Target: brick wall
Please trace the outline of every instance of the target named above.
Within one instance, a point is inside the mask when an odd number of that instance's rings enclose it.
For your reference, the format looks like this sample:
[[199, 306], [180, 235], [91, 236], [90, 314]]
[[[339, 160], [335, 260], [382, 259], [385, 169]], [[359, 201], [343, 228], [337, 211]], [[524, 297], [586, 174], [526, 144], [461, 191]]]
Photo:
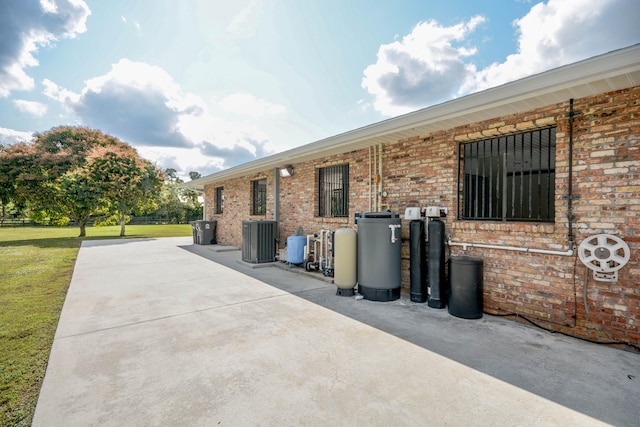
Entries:
[[[637, 259], [640, 248], [640, 97], [640, 87], [576, 100], [573, 107], [580, 114], [574, 119], [573, 170], [573, 192], [578, 198], [573, 201], [575, 247], [586, 237], [603, 232], [618, 235], [628, 243], [632, 252], [631, 261], [620, 272], [617, 283], [595, 282], [591, 272], [574, 256], [560, 256], [490, 249], [451, 247], [452, 255], [465, 254], [482, 258], [484, 262], [484, 311], [497, 314], [518, 314], [552, 329], [602, 341], [621, 341], [640, 344], [640, 264]], [[565, 102], [521, 114], [516, 114], [426, 135], [419, 135], [382, 146], [382, 190], [388, 195], [376, 199], [380, 207], [403, 213], [406, 207], [435, 205], [448, 208], [450, 214], [444, 220], [453, 241], [536, 248], [563, 251], [568, 248], [569, 124], [569, 103]], [[458, 144], [547, 126], [556, 126], [556, 182], [554, 223], [527, 223], [464, 221], [456, 219], [457, 200]], [[281, 244], [301, 226], [305, 234], [325, 229], [335, 230], [341, 227], [354, 227], [354, 212], [366, 212], [376, 205], [375, 169], [378, 163], [373, 150], [366, 149], [294, 165], [294, 177], [280, 179], [280, 228]], [[215, 186], [225, 186], [225, 213], [218, 217], [218, 239], [222, 244], [241, 245], [241, 221], [245, 219], [273, 219], [273, 170], [265, 173], [224, 182], [206, 188], [207, 218], [214, 217]], [[350, 164], [350, 201], [348, 218], [317, 218], [317, 168], [343, 164]], [[251, 202], [251, 180], [268, 178], [268, 216], [258, 218], [250, 216]], [[408, 287], [408, 246], [405, 241], [403, 252], [403, 286]], [[403, 220], [402, 236], [406, 240], [409, 236], [408, 221]]]

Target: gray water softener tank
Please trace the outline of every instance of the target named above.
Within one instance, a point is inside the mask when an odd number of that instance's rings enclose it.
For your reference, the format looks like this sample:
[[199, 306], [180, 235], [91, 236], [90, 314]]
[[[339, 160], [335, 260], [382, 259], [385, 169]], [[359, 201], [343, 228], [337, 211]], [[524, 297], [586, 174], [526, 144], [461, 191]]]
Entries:
[[388, 211], [382, 212], [365, 213], [358, 219], [357, 248], [357, 269], [358, 291], [364, 298], [375, 301], [392, 301], [400, 298], [401, 276], [401, 221], [398, 214]]

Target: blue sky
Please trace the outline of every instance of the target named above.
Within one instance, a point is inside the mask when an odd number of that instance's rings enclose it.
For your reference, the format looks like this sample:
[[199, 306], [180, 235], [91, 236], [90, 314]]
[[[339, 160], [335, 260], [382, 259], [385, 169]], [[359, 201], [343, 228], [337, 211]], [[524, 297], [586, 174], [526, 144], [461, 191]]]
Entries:
[[636, 0], [455, 0], [233, 0], [0, 0], [0, 144], [8, 145], [59, 125], [79, 125], [102, 130], [127, 142], [161, 168], [174, 167], [182, 177], [195, 170], [205, 175], [219, 170], [481, 90], [640, 42], [640, 3]]

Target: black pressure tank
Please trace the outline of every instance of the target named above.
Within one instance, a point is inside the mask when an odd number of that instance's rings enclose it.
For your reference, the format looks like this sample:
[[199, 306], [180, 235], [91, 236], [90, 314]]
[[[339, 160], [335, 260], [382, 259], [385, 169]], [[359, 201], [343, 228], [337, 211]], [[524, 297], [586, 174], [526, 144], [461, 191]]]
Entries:
[[358, 219], [357, 248], [357, 269], [358, 291], [364, 298], [374, 301], [392, 301], [400, 298], [401, 278], [401, 221], [397, 213], [389, 212], [374, 212], [365, 214]]
[[445, 227], [444, 222], [436, 218], [430, 221], [428, 227], [428, 279], [429, 289], [428, 306], [434, 308], [442, 309], [446, 307], [446, 291], [445, 268], [445, 246], [444, 242], [445, 236]]
[[426, 235], [425, 224], [423, 220], [411, 220], [410, 224], [410, 300], [413, 302], [423, 303], [427, 300], [426, 265], [426, 254], [425, 239]]

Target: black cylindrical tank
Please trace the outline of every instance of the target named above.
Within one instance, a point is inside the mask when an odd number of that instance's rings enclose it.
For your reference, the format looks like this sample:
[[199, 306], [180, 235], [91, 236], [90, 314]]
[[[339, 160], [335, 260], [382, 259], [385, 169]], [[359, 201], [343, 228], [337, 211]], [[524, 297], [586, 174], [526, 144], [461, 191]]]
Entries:
[[448, 310], [450, 314], [461, 318], [474, 319], [481, 318], [483, 314], [483, 263], [482, 259], [463, 256], [451, 257], [449, 261], [449, 267], [450, 287], [448, 303]]
[[423, 220], [411, 220], [410, 224], [410, 300], [414, 302], [424, 303], [427, 299], [426, 266], [426, 256], [425, 239], [426, 233], [425, 228], [425, 224]]
[[390, 212], [377, 212], [373, 213], [365, 213], [358, 221], [357, 246], [357, 269], [358, 291], [364, 298], [375, 301], [391, 301], [400, 298], [401, 276], [401, 221], [398, 214]]
[[446, 305], [445, 254], [445, 246], [444, 242], [445, 234], [445, 227], [444, 222], [436, 218], [430, 221], [428, 227], [428, 281], [429, 289], [428, 306], [434, 308], [444, 309]]

